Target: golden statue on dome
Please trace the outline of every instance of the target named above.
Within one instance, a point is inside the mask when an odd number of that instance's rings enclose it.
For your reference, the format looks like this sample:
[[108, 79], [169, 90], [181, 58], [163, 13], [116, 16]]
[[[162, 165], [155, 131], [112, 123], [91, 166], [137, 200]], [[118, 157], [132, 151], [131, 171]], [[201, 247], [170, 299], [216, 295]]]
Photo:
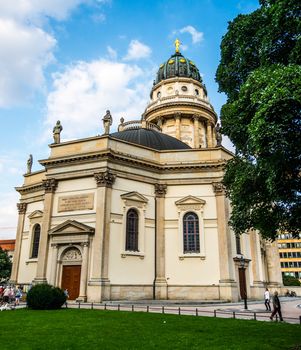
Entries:
[[180, 52], [179, 49], [181, 42], [180, 43], [179, 39], [176, 39], [174, 43], [175, 45], [176, 51], [175, 49], [176, 53], [178, 53]]

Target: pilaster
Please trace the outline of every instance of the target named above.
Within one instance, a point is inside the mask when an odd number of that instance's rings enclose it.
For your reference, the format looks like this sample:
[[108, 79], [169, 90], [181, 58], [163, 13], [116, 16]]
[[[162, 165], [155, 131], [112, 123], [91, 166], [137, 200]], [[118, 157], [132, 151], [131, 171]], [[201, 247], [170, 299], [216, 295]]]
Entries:
[[82, 261], [81, 272], [80, 288], [79, 297], [76, 299], [79, 301], [83, 301], [84, 303], [87, 299], [87, 284], [88, 264], [88, 259], [89, 243], [87, 242], [83, 243]]
[[181, 140], [181, 131], [180, 127], [181, 121], [181, 113], [176, 113], [175, 116], [175, 125], [176, 133], [175, 137], [180, 140]]
[[213, 182], [213, 188], [216, 198], [217, 219], [218, 231], [219, 262], [220, 276], [220, 298], [228, 300], [237, 300], [238, 296], [237, 289], [237, 285], [235, 282], [232, 258], [232, 249], [231, 232], [228, 225], [229, 217], [229, 212], [228, 203], [226, 198], [223, 184], [220, 182]]
[[268, 272], [268, 286], [272, 288], [276, 288], [280, 287], [283, 283], [282, 282], [282, 278], [280, 266], [280, 261], [278, 248], [277, 243], [276, 241], [272, 242], [268, 241], [267, 240], [265, 244], [266, 248], [267, 272]]
[[199, 117], [198, 115], [194, 115], [193, 117], [194, 125], [194, 147], [198, 149], [200, 146], [200, 145], [199, 138], [200, 140], [199, 131]]
[[207, 121], [207, 130], [206, 134], [207, 138], [207, 147], [209, 148], [213, 147], [212, 138], [212, 127], [210, 121]]
[[108, 276], [109, 243], [111, 200], [112, 185], [115, 181], [116, 176], [108, 170], [107, 171], [94, 174], [97, 186], [96, 219], [96, 223], [95, 234], [93, 242], [93, 253], [91, 275], [89, 282], [89, 286], [91, 286], [91, 297], [93, 300], [98, 302], [104, 300], [108, 300], [110, 297], [110, 282]]
[[44, 200], [44, 207], [43, 218], [41, 226], [41, 230], [39, 246], [38, 257], [37, 269], [36, 276], [34, 280], [35, 283], [46, 283], [47, 281], [46, 276], [46, 272], [48, 252], [48, 232], [50, 228], [51, 222], [51, 218], [53, 206], [53, 199], [55, 191], [57, 187], [57, 180], [53, 178], [48, 178], [50, 179], [43, 180], [43, 186], [45, 191]]
[[24, 229], [24, 225], [25, 215], [27, 207], [27, 203], [17, 203], [18, 213], [19, 213], [16, 237], [14, 256], [11, 275], [10, 279], [10, 283], [15, 284], [18, 282], [18, 273], [20, 261], [20, 257], [22, 241], [22, 236]]
[[155, 189], [156, 211], [156, 265], [155, 288], [155, 299], [167, 299], [167, 282], [165, 274], [165, 229], [164, 225], [165, 213], [165, 197], [167, 190], [167, 186], [164, 184], [155, 184]]

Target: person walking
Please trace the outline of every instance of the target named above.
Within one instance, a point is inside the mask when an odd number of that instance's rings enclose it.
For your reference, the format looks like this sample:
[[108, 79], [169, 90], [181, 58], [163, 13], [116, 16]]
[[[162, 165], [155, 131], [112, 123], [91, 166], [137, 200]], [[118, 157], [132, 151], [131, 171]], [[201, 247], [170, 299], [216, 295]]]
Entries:
[[281, 322], [282, 321], [283, 321], [281, 310], [281, 306], [280, 301], [278, 297], [278, 292], [276, 291], [274, 292], [273, 301], [273, 311], [270, 317], [271, 320], [273, 320], [273, 317], [278, 313]]
[[17, 287], [15, 295], [16, 305], [19, 305], [20, 304], [20, 300], [22, 297], [22, 292], [20, 288], [21, 287]]
[[267, 287], [264, 293], [265, 306], [267, 311], [271, 311], [270, 300], [270, 294], [268, 289]]

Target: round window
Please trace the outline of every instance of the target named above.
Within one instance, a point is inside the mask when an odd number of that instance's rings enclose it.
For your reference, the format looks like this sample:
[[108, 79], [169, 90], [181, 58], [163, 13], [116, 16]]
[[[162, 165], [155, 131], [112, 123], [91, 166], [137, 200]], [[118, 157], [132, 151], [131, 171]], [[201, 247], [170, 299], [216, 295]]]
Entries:
[[184, 93], [185, 92], [188, 90], [187, 87], [188, 86], [182, 86], [181, 89]]

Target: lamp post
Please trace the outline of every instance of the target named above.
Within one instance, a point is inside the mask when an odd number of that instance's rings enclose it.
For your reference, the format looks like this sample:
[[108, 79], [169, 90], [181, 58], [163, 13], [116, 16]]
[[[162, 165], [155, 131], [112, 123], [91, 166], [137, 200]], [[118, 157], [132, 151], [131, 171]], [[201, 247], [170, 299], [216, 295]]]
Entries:
[[245, 260], [243, 256], [244, 255], [241, 255], [239, 263], [240, 263], [240, 268], [243, 272], [243, 278], [240, 280], [243, 285], [241, 289], [243, 292], [241, 296], [244, 300], [244, 309], [246, 310], [248, 309], [247, 302], [247, 293], [246, 280], [245, 271], [246, 269], [245, 264]]

